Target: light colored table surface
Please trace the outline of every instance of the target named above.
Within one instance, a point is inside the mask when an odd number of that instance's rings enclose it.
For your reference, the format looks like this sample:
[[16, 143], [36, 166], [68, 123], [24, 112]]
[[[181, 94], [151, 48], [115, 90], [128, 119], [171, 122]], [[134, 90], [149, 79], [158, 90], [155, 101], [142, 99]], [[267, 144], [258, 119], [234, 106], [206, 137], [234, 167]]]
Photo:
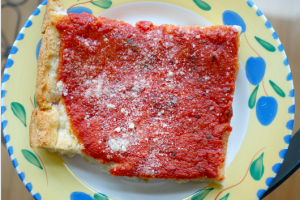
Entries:
[[[252, 0], [266, 16], [276, 31], [280, 39], [288, 57], [292, 72], [295, 90], [296, 105], [300, 105], [300, 4], [300, 0]], [[31, 200], [33, 199], [19, 178], [10, 160], [5, 146], [1, 145], [1, 189], [1, 198], [4, 200]], [[300, 200], [300, 169], [294, 174], [289, 179], [273, 192], [264, 199], [266, 200]], [[14, 18], [15, 14], [13, 10], [2, 10], [1, 17], [2, 30], [8, 33], [8, 41], [12, 44], [14, 39], [15, 25], [16, 21]], [[28, 17], [38, 5], [38, 0], [29, 0], [28, 2], [20, 6], [21, 14], [21, 26], [24, 24]], [[296, 109], [293, 134], [300, 128], [300, 106], [296, 107]], [[1, 66], [4, 67], [6, 60], [1, 60]], [[3, 0], [1, 4], [5, 3]]]

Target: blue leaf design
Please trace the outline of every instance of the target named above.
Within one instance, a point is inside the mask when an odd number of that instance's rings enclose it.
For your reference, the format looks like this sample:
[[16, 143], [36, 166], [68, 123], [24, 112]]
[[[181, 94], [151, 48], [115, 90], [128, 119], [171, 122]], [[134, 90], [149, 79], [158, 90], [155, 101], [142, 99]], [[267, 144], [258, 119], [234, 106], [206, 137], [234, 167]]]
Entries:
[[260, 12], [260, 8], [259, 10], [258, 8], [256, 12], [257, 16], [259, 16], [263, 15], [261, 11]]
[[11, 156], [13, 153], [13, 147], [11, 146], [9, 146], [8, 149], [9, 156]]
[[18, 48], [16, 46], [12, 46], [10, 53], [11, 54], [16, 54], [18, 52]]
[[1, 106], [1, 115], [6, 111], [6, 107], [5, 106]]
[[38, 193], [37, 193], [33, 195], [34, 199], [37, 200], [41, 200], [42, 198], [40, 194]]
[[3, 78], [2, 81], [3, 83], [9, 80], [10, 76], [9, 74], [3, 74]]
[[40, 4], [43, 5], [47, 5], [47, 0], [45, 0]]
[[273, 177], [269, 177], [265, 180], [267, 181], [265, 182], [267, 186], [270, 186], [274, 179]]
[[291, 91], [290, 89], [289, 95], [290, 97], [294, 97], [295, 96], [294, 93], [294, 89], [292, 89]]
[[8, 122], [9, 121], [5, 120], [3, 121], [2, 122], [2, 129], [3, 131], [6, 127]]
[[272, 27], [269, 21], [267, 20], [265, 23], [266, 28], [272, 28]]
[[278, 46], [278, 50], [281, 52], [284, 50], [282, 44], [281, 44]]
[[253, 7], [254, 3], [250, 0], [247, 0], [247, 3], [250, 8]]
[[24, 172], [20, 172], [22, 173], [18, 174], [21, 180], [22, 181], [23, 181], [25, 177], [25, 173]]
[[24, 39], [24, 34], [23, 33], [19, 33], [16, 39], [16, 40], [20, 40]]
[[267, 190], [261, 189], [257, 192], [257, 196], [260, 200], [261, 198], [266, 191]]
[[1, 90], [1, 98], [4, 98], [6, 95], [7, 91], [5, 90]]
[[9, 68], [13, 66], [12, 65], [14, 64], [14, 61], [13, 60], [9, 58], [7, 61], [5, 68]]
[[287, 135], [285, 136], [284, 137], [284, 141], [287, 145], [288, 144], [290, 143], [291, 135]]
[[258, 120], [263, 126], [267, 126], [270, 125], [275, 118], [277, 114], [278, 109], [278, 105], [277, 101], [274, 97], [268, 96], [270, 97], [262, 96], [258, 99], [256, 106], [256, 115]]
[[23, 27], [25, 28], [29, 28], [32, 24], [32, 21], [28, 19], [25, 23]]
[[277, 164], [273, 165], [272, 170], [273, 172], [277, 174], [282, 164], [280, 163], [275, 163]]
[[242, 29], [241, 33], [242, 33], [246, 31], [246, 25], [244, 21], [240, 15], [235, 12], [230, 10], [227, 10], [223, 12], [222, 16], [223, 20], [223, 24], [226, 25], [237, 25], [242, 27]]
[[290, 130], [294, 130], [293, 129], [294, 120], [289, 120], [286, 125], [286, 128]]
[[94, 198], [93, 198], [89, 195], [83, 192], [76, 192], [78, 191], [71, 193], [70, 198], [70, 200], [94, 200]]
[[272, 34], [272, 35], [274, 39], [278, 39], [278, 36], [276, 32], [274, 31]]
[[16, 158], [12, 160], [12, 162], [15, 169], [18, 165], [18, 162]]
[[38, 8], [36, 8], [32, 15], [36, 16], [39, 15], [40, 11], [40, 9]]
[[255, 86], [259, 84], [263, 78], [265, 73], [266, 67], [266, 63], [264, 59], [260, 57], [249, 57], [246, 62], [245, 71], [246, 69], [246, 76], [248, 80], [251, 84]]
[[31, 183], [27, 183], [26, 186], [27, 189], [30, 193], [32, 190], [32, 184]]
[[279, 157], [283, 159], [284, 159], [287, 152], [287, 149], [282, 149], [279, 153]]
[[293, 114], [295, 113], [295, 105], [293, 105], [288, 108], [288, 113]]
[[284, 61], [284, 65], [286, 66], [290, 65], [289, 64], [287, 57]]
[[291, 72], [287, 75], [286, 79], [287, 81], [291, 81], [292, 79], [292, 73]]
[[5, 135], [4, 137], [5, 143], [8, 143], [10, 140], [10, 135]]
[[75, 7], [69, 8], [67, 11], [67, 13], [75, 13], [80, 14], [84, 12], [85, 12], [92, 15], [93, 14], [91, 9], [84, 7], [77, 6]]

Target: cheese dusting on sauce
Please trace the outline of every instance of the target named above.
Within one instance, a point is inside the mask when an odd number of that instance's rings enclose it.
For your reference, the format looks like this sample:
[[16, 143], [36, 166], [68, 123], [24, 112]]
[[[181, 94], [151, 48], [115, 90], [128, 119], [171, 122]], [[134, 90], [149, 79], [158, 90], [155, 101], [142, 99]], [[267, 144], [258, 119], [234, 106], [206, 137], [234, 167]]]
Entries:
[[63, 100], [75, 134], [84, 147], [83, 153], [96, 159], [105, 164], [112, 162], [117, 163], [110, 171], [111, 175], [147, 178], [195, 179], [200, 177], [213, 178], [217, 177], [219, 167], [224, 164], [224, 156], [223, 133], [231, 131], [230, 122], [232, 115], [232, 103], [237, 71], [239, 33], [235, 28], [227, 26], [215, 26], [202, 28], [196, 27], [183, 27], [168, 25], [155, 26], [149, 21], [140, 21], [134, 26], [121, 21], [112, 20], [83, 13], [84, 14], [69, 14], [59, 21], [56, 26], [61, 35], [60, 64], [58, 69], [59, 79], [58, 86], [61, 90]]

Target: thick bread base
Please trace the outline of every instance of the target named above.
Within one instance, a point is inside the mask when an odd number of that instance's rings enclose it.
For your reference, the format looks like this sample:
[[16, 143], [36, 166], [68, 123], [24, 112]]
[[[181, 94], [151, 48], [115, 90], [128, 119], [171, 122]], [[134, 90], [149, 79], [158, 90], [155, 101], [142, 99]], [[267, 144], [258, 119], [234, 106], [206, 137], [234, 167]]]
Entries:
[[36, 92], [36, 100], [38, 105], [41, 110], [51, 109], [52, 102], [58, 102], [61, 96], [56, 87], [57, 79], [57, 68], [59, 64], [59, 54], [60, 44], [59, 33], [55, 26], [58, 21], [66, 14], [67, 8], [57, 0], [50, 0], [47, 4], [46, 12], [44, 16], [44, 20], [42, 26], [43, 39], [41, 44], [39, 56], [38, 61], [37, 73]]
[[70, 127], [70, 122], [63, 105], [61, 103], [57, 105], [52, 105], [51, 109], [43, 111], [37, 108], [33, 110], [29, 130], [30, 128], [30, 146], [33, 148], [41, 148], [41, 147], [49, 149], [49, 150], [59, 152], [68, 156], [72, 156], [76, 154], [80, 154], [83, 147], [78, 141], [77, 137], [73, 133], [72, 129]]
[[[51, 152], [55, 152], [61, 155], [66, 155], [71, 157], [78, 153], [91, 163], [99, 164], [101, 171], [108, 173], [114, 163], [107, 165], [99, 162], [92, 158], [82, 154], [83, 146], [78, 141], [71, 128], [69, 118], [66, 113], [63, 103], [61, 100], [61, 92], [57, 86], [57, 70], [59, 63], [60, 36], [59, 33], [55, 27], [56, 23], [66, 14], [66, 7], [57, 0], [48, 0], [46, 11], [42, 27], [43, 38], [38, 61], [38, 65], [36, 89], [36, 98], [39, 108], [36, 108], [32, 113], [30, 128], [30, 146], [33, 148], [43, 148], [47, 149]], [[225, 163], [218, 168], [218, 177], [214, 179], [201, 178], [190, 180], [199, 184], [199, 182], [213, 183], [224, 186], [225, 182]], [[231, 132], [225, 132], [223, 136], [223, 142], [224, 146], [223, 155], [226, 158], [228, 138]], [[169, 179], [181, 183], [187, 182], [191, 179]], [[236, 71], [236, 77], [238, 72], [238, 65]], [[134, 177], [130, 179], [140, 179], [135, 177]], [[148, 179], [142, 179], [146, 181], [150, 179]]]

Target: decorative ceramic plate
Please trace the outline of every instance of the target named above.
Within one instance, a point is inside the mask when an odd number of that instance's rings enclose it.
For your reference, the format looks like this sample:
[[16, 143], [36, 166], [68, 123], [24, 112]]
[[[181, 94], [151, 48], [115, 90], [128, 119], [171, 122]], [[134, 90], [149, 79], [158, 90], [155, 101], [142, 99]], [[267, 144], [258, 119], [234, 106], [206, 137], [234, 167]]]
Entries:
[[161, 180], [153, 180], [146, 183], [142, 181], [137, 182], [121, 177], [113, 177], [99, 171], [98, 166], [87, 163], [79, 155], [72, 158], [62, 157], [42, 149], [32, 149], [29, 145], [29, 125], [32, 111], [37, 105], [35, 101], [35, 88], [37, 65], [37, 59], [42, 36], [40, 32], [47, 1], [43, 2], [33, 13], [26, 22], [18, 36], [12, 48], [6, 65], [1, 94], [2, 105], [1, 109], [2, 119], [2, 126], [6, 145], [14, 167], [28, 190], [36, 200], [43, 199], [99, 200], [112, 199], [126, 200], [137, 199], [149, 200], [156, 199], [170, 200], [177, 199], [206, 200], [234, 200], [238, 199], [253, 200], [262, 196], [275, 177], [285, 156], [290, 139], [293, 125], [294, 109], [294, 91], [289, 64], [282, 46], [275, 31], [259, 9], [249, 0], [225, 0], [221, 1], [209, 0], [155, 0], [151, 1], [129, 0], [96, 0], [92, 1], [80, 0], [61, 0], [65, 5], [70, 6], [78, 4], [67, 11], [78, 13], [85, 12], [95, 15], [99, 15], [132, 23], [142, 20], [150, 20], [156, 24], [193, 25], [206, 25], [215, 24], [238, 25], [242, 27], [240, 54], [240, 71], [238, 75], [233, 105], [232, 132], [229, 141], [226, 174], [226, 183], [225, 187], [214, 185], [187, 183], [182, 184]]

